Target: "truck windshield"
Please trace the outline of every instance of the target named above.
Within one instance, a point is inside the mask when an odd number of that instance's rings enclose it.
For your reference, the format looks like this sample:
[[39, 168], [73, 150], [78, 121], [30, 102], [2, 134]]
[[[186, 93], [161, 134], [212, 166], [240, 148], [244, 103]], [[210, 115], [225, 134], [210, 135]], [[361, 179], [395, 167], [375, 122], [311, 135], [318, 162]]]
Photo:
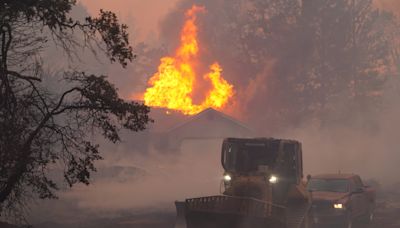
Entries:
[[308, 190], [311, 191], [316, 191], [335, 192], [348, 192], [349, 186], [348, 180], [344, 179], [311, 179], [308, 183]]
[[225, 166], [228, 170], [232, 170], [240, 172], [246, 172], [257, 171], [259, 165], [267, 166], [271, 168], [275, 162], [277, 157], [278, 147], [274, 148], [270, 145], [267, 145], [263, 143], [242, 143], [238, 144], [230, 143], [225, 146], [224, 152], [223, 150], [224, 155], [223, 162]]

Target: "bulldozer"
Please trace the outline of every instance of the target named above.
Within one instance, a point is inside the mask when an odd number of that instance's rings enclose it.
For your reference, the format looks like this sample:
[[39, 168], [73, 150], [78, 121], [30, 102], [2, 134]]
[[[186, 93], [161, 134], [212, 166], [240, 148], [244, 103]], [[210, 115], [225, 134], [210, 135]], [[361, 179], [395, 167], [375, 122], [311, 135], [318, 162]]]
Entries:
[[221, 195], [209, 196], [197, 198], [190, 198], [180, 202], [176, 200], [177, 218], [175, 228], [308, 228], [312, 227], [311, 199], [303, 177], [302, 147], [300, 141], [270, 138], [225, 138], [222, 144], [221, 161], [224, 172], [221, 182]]

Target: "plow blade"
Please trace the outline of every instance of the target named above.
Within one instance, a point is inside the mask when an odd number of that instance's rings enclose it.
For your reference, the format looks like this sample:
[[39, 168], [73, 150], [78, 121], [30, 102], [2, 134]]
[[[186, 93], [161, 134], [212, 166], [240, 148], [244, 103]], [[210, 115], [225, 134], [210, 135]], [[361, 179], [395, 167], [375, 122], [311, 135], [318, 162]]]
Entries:
[[176, 202], [177, 214], [177, 220], [175, 228], [263, 228], [267, 227], [282, 228], [286, 227], [285, 218], [285, 208], [277, 205], [251, 198], [247, 198], [224, 196], [211, 196], [209, 197], [202, 197], [200, 198], [188, 199], [184, 202]]
[[175, 226], [174, 228], [187, 228], [185, 214], [185, 202], [176, 201], [175, 203], [177, 214]]

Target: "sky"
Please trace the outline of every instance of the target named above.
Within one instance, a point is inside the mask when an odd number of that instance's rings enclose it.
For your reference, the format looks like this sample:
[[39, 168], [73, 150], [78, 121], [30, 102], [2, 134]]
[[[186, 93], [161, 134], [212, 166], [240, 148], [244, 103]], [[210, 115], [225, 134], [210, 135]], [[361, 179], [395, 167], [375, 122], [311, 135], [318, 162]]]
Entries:
[[[173, 207], [172, 202], [177, 199], [181, 200], [186, 197], [218, 194], [221, 175], [219, 155], [219, 143], [214, 143], [201, 144], [197, 143], [182, 146], [185, 152], [179, 157], [160, 155], [153, 155], [149, 158], [142, 158], [140, 154], [131, 153], [130, 157], [123, 153], [117, 148], [112, 148], [109, 153], [112, 159], [106, 160], [104, 166], [109, 165], [133, 166], [146, 169], [149, 178], [138, 179], [138, 182], [124, 181], [124, 177], [96, 181], [88, 187], [77, 186], [74, 190], [62, 195], [70, 202], [78, 202], [75, 206], [86, 211], [90, 209], [97, 210], [103, 210], [107, 213], [111, 210], [128, 210], [133, 207], [145, 207], [157, 205], [169, 207]], [[400, 161], [398, 146], [398, 130], [400, 126], [398, 119], [400, 108], [395, 109], [383, 114], [379, 124], [380, 130], [371, 135], [360, 129], [349, 129], [345, 127], [330, 128], [322, 131], [308, 122], [296, 129], [276, 135], [283, 138], [294, 138], [303, 142], [305, 169], [305, 174], [320, 172], [354, 171], [368, 177], [392, 180], [398, 180], [397, 174]], [[146, 40], [154, 34], [158, 36], [159, 24], [180, 0], [78, 0], [90, 14], [96, 15], [100, 9], [109, 10], [115, 12], [122, 22], [130, 26], [131, 39], [136, 42]], [[107, 69], [110, 77], [120, 90], [127, 93], [137, 84], [129, 67], [127, 71], [111, 67]], [[400, 13], [400, 0], [374, 0], [377, 7]], [[45, 217], [42, 210], [37, 210], [42, 213], [36, 216], [41, 219], [51, 217], [57, 217], [47, 211]], [[167, 23], [166, 28], [170, 31], [174, 30], [175, 23]], [[76, 216], [75, 208], [66, 210]], [[263, 75], [270, 74], [268, 65]], [[211, 146], [204, 149], [204, 144]]]
[[[77, 0], [82, 4], [87, 7], [88, 11], [93, 15], [97, 14], [100, 9], [110, 10], [114, 12], [123, 19], [126, 24], [132, 24], [129, 20], [133, 20], [135, 22], [135, 26], [144, 34], [148, 32], [157, 30], [160, 19], [167, 14], [170, 9], [172, 9], [179, 0]], [[393, 11], [400, 12], [400, 0], [373, 0], [378, 7]]]
[[[184, 0], [78, 0], [78, 2], [84, 6], [91, 15], [97, 15], [100, 9], [109, 10], [115, 12], [120, 19], [122, 23], [129, 25], [130, 40], [132, 47], [143, 41], [147, 44], [158, 44], [165, 38], [170, 41], [170, 37], [160, 37], [160, 23], [165, 22], [167, 14], [172, 11], [173, 11], [178, 2], [184, 2]], [[131, 98], [133, 94], [140, 94], [144, 91], [145, 83], [135, 81], [131, 72], [127, 71], [121, 71], [118, 67], [120, 66], [113, 66], [108, 69], [108, 75], [127, 75], [131, 81], [127, 81], [120, 79], [112, 81], [121, 89], [120, 92], [124, 98]], [[400, 0], [373, 0], [376, 6], [382, 9], [390, 10], [397, 13], [400, 13]], [[170, 31], [168, 34], [175, 34], [174, 25], [168, 25], [166, 26]], [[165, 30], [161, 34], [166, 35]], [[134, 89], [132, 85], [136, 86]]]
[[396, 12], [394, 13], [399, 14], [400, 12], [400, 1], [398, 0], [374, 0], [375, 4], [380, 8], [382, 8], [391, 11]]
[[[85, 6], [90, 14], [96, 15], [99, 11], [101, 9], [114, 11], [124, 23], [129, 25], [131, 29], [134, 29], [135, 41], [141, 41], [147, 39], [154, 34], [158, 35], [158, 27], [159, 23], [162, 19], [180, 0], [79, 0], [77, 1]], [[377, 7], [395, 12], [400, 14], [400, 0], [374, 0]]]
[[115, 12], [119, 18], [121, 18], [122, 22], [130, 26], [131, 29], [135, 29], [135, 40], [137, 41], [145, 39], [150, 34], [154, 33], [157, 34], [159, 21], [172, 9], [179, 0], [79, 0], [79, 3], [83, 4], [91, 15], [96, 15], [100, 9], [109, 10]]

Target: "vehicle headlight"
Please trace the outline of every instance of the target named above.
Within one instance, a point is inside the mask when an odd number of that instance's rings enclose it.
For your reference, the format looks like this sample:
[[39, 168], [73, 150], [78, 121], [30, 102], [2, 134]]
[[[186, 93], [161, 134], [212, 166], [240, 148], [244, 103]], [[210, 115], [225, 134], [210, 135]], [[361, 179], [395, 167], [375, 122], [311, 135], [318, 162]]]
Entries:
[[269, 179], [269, 182], [272, 184], [274, 184], [278, 182], [278, 177], [274, 175], [271, 175]]
[[344, 205], [340, 203], [337, 203], [332, 206], [336, 209], [344, 209]]
[[232, 180], [232, 177], [229, 175], [227, 174], [223, 176], [224, 181], [228, 182]]

